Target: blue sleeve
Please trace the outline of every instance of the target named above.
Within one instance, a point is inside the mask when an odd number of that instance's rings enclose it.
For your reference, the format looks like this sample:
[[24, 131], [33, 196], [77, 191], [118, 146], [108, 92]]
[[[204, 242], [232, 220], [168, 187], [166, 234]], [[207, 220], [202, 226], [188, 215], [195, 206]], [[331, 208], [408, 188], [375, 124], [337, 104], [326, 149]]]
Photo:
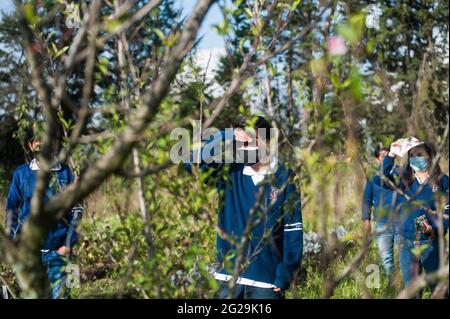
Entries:
[[[392, 181], [394, 181], [395, 169], [394, 171], [395, 160], [394, 158], [387, 155], [384, 159], [381, 165], [381, 172], [383, 176], [391, 180]], [[378, 186], [390, 188], [390, 187], [385, 184], [387, 183], [383, 181], [383, 178], [379, 178], [378, 180], [374, 181]]]
[[[65, 244], [64, 245], [68, 247], [72, 247], [76, 244], [78, 239], [78, 235], [76, 231], [76, 228], [81, 218], [84, 211], [83, 207], [79, 204], [75, 204], [70, 210], [67, 215], [67, 220], [68, 226], [66, 234]], [[69, 183], [70, 184], [74, 182], [74, 176], [70, 169], [67, 166], [67, 171]]]
[[[394, 158], [387, 155], [385, 157], [381, 166], [381, 171], [382, 175], [388, 179], [393, 183], [399, 187], [402, 188], [402, 183], [401, 179], [402, 173], [398, 171], [395, 167], [395, 160]], [[378, 179], [374, 179], [374, 184], [388, 190], [393, 191], [394, 191], [390, 185], [381, 177]]]
[[384, 176], [389, 177], [387, 178], [392, 178], [393, 176], [395, 160], [394, 158], [388, 155], [384, 158], [381, 169]]
[[363, 199], [362, 208], [362, 220], [371, 220], [371, 210], [373, 202], [373, 182], [367, 178], [366, 182]]
[[444, 234], [446, 233], [449, 227], [449, 180], [448, 176], [445, 176], [442, 184], [443, 190], [443, 191], [446, 195], [446, 204], [443, 211], [443, 218], [444, 230]]
[[[445, 235], [448, 230], [449, 226], [449, 180], [448, 176], [444, 176], [443, 178], [441, 187], [443, 188], [442, 191], [446, 196], [446, 204], [443, 210], [443, 219], [444, 233]], [[435, 218], [431, 218], [431, 225], [434, 231], [437, 233], [438, 229], [438, 225], [436, 224], [436, 220]]]
[[[214, 160], [215, 157], [222, 157], [223, 147], [225, 141], [234, 141], [234, 135], [228, 133], [224, 130], [222, 130], [212, 136], [207, 142], [203, 143], [201, 148], [198, 152], [200, 153], [200, 160], [199, 167], [201, 170], [214, 169], [222, 168], [222, 164]], [[192, 167], [196, 153], [192, 152], [191, 155], [191, 162], [185, 163], [184, 164], [188, 172], [192, 174]], [[218, 154], [212, 152], [218, 148], [221, 148]]]
[[79, 221], [82, 217], [84, 210], [82, 206], [78, 204], [71, 208], [71, 209], [68, 215], [67, 222], [68, 220], [68, 228], [66, 234], [65, 244], [64, 245], [68, 247], [72, 247], [77, 243], [78, 239], [78, 235], [76, 231], [76, 228], [79, 222]]
[[283, 208], [284, 220], [283, 234], [284, 238], [283, 243], [283, 260], [277, 265], [276, 276], [274, 284], [277, 288], [281, 288], [283, 291], [289, 288], [291, 282], [294, 278], [301, 264], [303, 249], [303, 229], [301, 207], [301, 197], [300, 192], [296, 190], [295, 184], [293, 182], [287, 186], [286, 193], [286, 201]]
[[13, 174], [12, 180], [9, 189], [7, 198], [5, 220], [5, 228], [11, 239], [13, 239], [15, 235], [14, 231], [17, 227], [19, 215], [19, 210], [21, 205], [22, 197], [22, 193], [20, 187], [20, 173], [16, 170]]

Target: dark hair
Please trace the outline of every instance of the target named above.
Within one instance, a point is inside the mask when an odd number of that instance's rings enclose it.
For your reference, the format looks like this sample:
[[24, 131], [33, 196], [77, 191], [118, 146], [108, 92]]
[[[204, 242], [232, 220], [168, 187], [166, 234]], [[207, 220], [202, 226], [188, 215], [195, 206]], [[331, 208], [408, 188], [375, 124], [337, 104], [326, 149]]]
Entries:
[[36, 135], [34, 134], [33, 130], [29, 129], [28, 128], [25, 132], [25, 136], [23, 141], [25, 145], [25, 147], [28, 147], [28, 144], [31, 143], [37, 139]]
[[[265, 140], [270, 140], [271, 136], [270, 135], [270, 131], [273, 127], [269, 121], [262, 116], [256, 116], [256, 121], [254, 125], [253, 124], [253, 128], [258, 134], [258, 129], [265, 129], [265, 137], [264, 135]], [[247, 125], [247, 118], [245, 118], [241, 117], [237, 122], [236, 126], [242, 128], [244, 128], [249, 125]]]
[[273, 128], [270, 122], [265, 119], [264, 117], [260, 116], [258, 116], [258, 118], [254, 126], [255, 130], [259, 131], [257, 130], [260, 128], [266, 129], [265, 130], [265, 140], [270, 140], [271, 138], [271, 134], [270, 130]]
[[[436, 151], [432, 143], [428, 142], [424, 142], [424, 143], [412, 148], [408, 152], [408, 158], [407, 156], [408, 161], [404, 176], [407, 186], [411, 185], [415, 180], [415, 175], [413, 170], [409, 164], [410, 159], [415, 153], [423, 151], [427, 153], [429, 157], [429, 165], [431, 166], [436, 156]], [[438, 162], [436, 162], [430, 173], [430, 178], [429, 180], [432, 187], [438, 187], [440, 183], [440, 180], [442, 176], [442, 172], [440, 166]]]
[[383, 151], [389, 151], [389, 148], [385, 146], [377, 146], [374, 151], [373, 156], [374, 154], [374, 157], [378, 158], [380, 155], [382, 150]]

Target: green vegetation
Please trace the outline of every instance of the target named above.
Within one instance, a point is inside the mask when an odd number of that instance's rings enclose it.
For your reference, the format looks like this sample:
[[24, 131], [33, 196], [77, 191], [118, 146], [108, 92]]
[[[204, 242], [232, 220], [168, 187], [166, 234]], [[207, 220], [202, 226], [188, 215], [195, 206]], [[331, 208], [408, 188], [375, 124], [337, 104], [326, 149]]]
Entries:
[[[204, 127], [233, 127], [241, 118], [263, 113], [280, 129], [279, 159], [295, 172], [295, 183], [301, 188], [303, 221], [308, 240], [301, 273], [286, 298], [322, 298], [328, 284], [338, 277], [364, 248], [361, 214], [361, 202], [366, 177], [377, 173], [372, 154], [378, 146], [387, 146], [397, 138], [413, 135], [433, 142], [439, 151], [442, 170], [448, 173], [448, 1], [384, 1], [370, 8], [365, 1], [217, 1], [222, 16], [215, 29], [226, 42], [226, 48], [214, 73], [198, 63], [199, 50], [193, 45], [198, 33], [196, 24], [214, 1], [201, 0], [195, 22], [183, 17], [172, 0], [165, 0], [150, 10], [148, 0], [131, 1], [126, 10], [117, 5], [123, 1], [90, 1], [88, 6], [79, 6], [78, 26], [65, 24], [66, 18], [78, 18], [73, 8], [56, 1], [27, 1], [22, 15], [15, 12], [1, 16], [0, 27], [0, 216], [3, 222], [6, 195], [13, 169], [30, 157], [24, 150], [27, 136], [40, 134], [47, 141], [55, 137], [68, 154], [60, 153], [79, 178], [76, 188], [64, 193], [63, 197], [84, 204], [85, 213], [79, 226], [80, 236], [72, 262], [80, 267], [80, 287], [72, 289], [72, 298], [212, 298], [219, 285], [209, 274], [214, 268], [218, 197], [212, 176], [196, 171], [189, 175], [181, 164], [170, 163], [169, 153], [176, 140], [170, 135], [173, 128], [185, 128], [192, 132], [192, 122], [199, 119]], [[17, 297], [45, 296], [43, 288], [26, 276], [20, 283], [11, 270], [30, 272], [38, 261], [37, 248], [46, 228], [35, 222], [23, 236], [33, 239], [31, 246], [10, 243], [0, 238], [0, 277]], [[395, 298], [403, 287], [398, 271], [391, 287], [380, 272], [380, 288], [369, 288], [366, 282], [380, 261], [374, 241], [368, 251], [338, 283], [329, 298]], [[36, 209], [37, 221], [48, 212], [52, 216], [64, 207], [61, 201]], [[40, 78], [46, 90], [36, 90], [36, 83]], [[30, 58], [41, 62], [29, 68]], [[50, 151], [41, 158], [52, 159]], [[431, 292], [426, 291], [423, 298], [431, 298]], [[89, 12], [89, 23], [82, 22]], [[448, 265], [448, 247], [444, 259]], [[29, 288], [22, 294], [20, 286]]]

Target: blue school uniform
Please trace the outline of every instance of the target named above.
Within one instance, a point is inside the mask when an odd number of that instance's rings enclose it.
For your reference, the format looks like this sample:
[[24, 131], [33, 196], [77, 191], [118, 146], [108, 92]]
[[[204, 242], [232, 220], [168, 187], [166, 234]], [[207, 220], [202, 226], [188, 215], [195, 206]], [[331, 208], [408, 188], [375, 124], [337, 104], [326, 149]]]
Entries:
[[[439, 244], [436, 236], [432, 237], [430, 235], [417, 232], [415, 224], [418, 217], [424, 216], [433, 229], [435, 234], [437, 234], [438, 228], [438, 213], [430, 213], [430, 210], [437, 212], [441, 211], [443, 215], [443, 229], [445, 234], [448, 229], [448, 214], [449, 216], [448, 195], [449, 179], [447, 175], [442, 175], [436, 186], [432, 186], [426, 180], [422, 185], [417, 178], [409, 186], [401, 179], [401, 175], [396, 178], [389, 173], [394, 163], [394, 158], [386, 156], [383, 162], [383, 172], [387, 178], [391, 179], [402, 191], [406, 196], [386, 185], [380, 189], [380, 193], [385, 195], [389, 199], [385, 205], [389, 210], [398, 212], [399, 224], [401, 240], [400, 259], [400, 264], [404, 281], [406, 286], [410, 284], [416, 274], [416, 269], [422, 267], [427, 272], [432, 272], [437, 270], [439, 265]], [[412, 248], [421, 246], [426, 247], [418, 259], [413, 253]], [[436, 199], [440, 196], [446, 197], [446, 203], [444, 207], [436, 207]], [[407, 197], [413, 200], [408, 201]]]
[[[223, 165], [213, 162], [206, 165], [205, 154], [202, 154], [202, 162], [200, 166], [202, 170], [213, 169], [217, 179], [217, 188], [219, 193], [218, 226], [229, 238], [233, 238], [239, 244], [247, 232], [250, 236], [243, 250], [243, 255], [246, 266], [240, 274], [237, 280], [238, 284], [262, 288], [272, 288], [277, 287], [283, 290], [287, 289], [300, 266], [303, 247], [303, 231], [300, 194], [292, 180], [293, 172], [280, 164], [273, 174], [267, 174], [262, 177], [248, 166], [242, 163], [232, 163], [228, 165]], [[237, 246], [217, 233], [217, 259], [220, 266], [215, 275], [217, 280], [228, 281], [234, 273], [236, 258], [239, 250]], [[191, 163], [186, 163], [187, 170], [192, 171]], [[249, 222], [255, 226], [246, 231]], [[220, 171], [225, 172], [220, 177]], [[223, 131], [221, 137], [225, 139]], [[207, 155], [215, 156], [215, 153]], [[260, 190], [262, 195], [258, 196]]]
[[[60, 255], [56, 250], [63, 246], [72, 247], [77, 243], [78, 236], [75, 230], [77, 221], [81, 217], [83, 210], [81, 206], [77, 205], [69, 210], [64, 218], [57, 222], [56, 226], [49, 232], [41, 249], [41, 257], [43, 265], [46, 267], [51, 289], [51, 297], [55, 299], [63, 297], [68, 297], [69, 290], [65, 284], [66, 277], [65, 268], [69, 257]], [[13, 240], [20, 235], [22, 227], [29, 217], [31, 213], [31, 200], [36, 186], [38, 166], [35, 159], [29, 163], [18, 166], [14, 171], [8, 194], [6, 209], [6, 227], [9, 233], [9, 237]], [[49, 201], [54, 195], [62, 190], [74, 181], [73, 175], [67, 164], [60, 164], [52, 169], [51, 176], [48, 188], [43, 197], [44, 202]]]

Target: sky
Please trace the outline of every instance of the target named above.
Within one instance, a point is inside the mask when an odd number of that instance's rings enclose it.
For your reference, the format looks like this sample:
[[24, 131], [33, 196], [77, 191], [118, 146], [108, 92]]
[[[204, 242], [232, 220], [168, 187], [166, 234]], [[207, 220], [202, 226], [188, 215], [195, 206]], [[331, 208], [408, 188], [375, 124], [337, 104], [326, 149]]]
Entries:
[[[223, 47], [224, 45], [223, 39], [216, 33], [213, 27], [215, 24], [219, 24], [222, 19], [222, 16], [218, 4], [214, 4], [210, 9], [206, 16], [201, 28], [200, 32], [200, 36], [203, 36], [202, 40], [199, 44], [199, 49], [209, 49], [214, 48]], [[184, 15], [189, 14], [192, 10], [196, 2], [195, 0], [176, 0], [176, 7], [183, 9]]]
[[[213, 26], [215, 24], [217, 24], [222, 20], [222, 16], [219, 8], [216, 3], [209, 11], [204, 21], [200, 31], [200, 36], [203, 36], [202, 40], [199, 44], [198, 49], [200, 50], [217, 48], [225, 46], [221, 37], [214, 31]], [[196, 2], [195, 0], [175, 0], [176, 8], [183, 9], [183, 15], [188, 15], [192, 10]], [[9, 12], [14, 9], [13, 0], [0, 0], [0, 10], [7, 12]]]
[[8, 12], [12, 10], [13, 10], [14, 5], [12, 0], [0, 0], [0, 10], [2, 10]]
[[[195, 56], [196, 63], [199, 67], [204, 69], [208, 78], [212, 78], [217, 67], [221, 56], [225, 54], [224, 43], [223, 39], [215, 32], [214, 25], [219, 23], [222, 19], [222, 15], [218, 5], [214, 4], [208, 12], [204, 20], [199, 33], [200, 43], [198, 44]], [[182, 9], [182, 15], [186, 16], [190, 14], [197, 0], [174, 0], [176, 9]], [[0, 11], [10, 12], [14, 9], [13, 0], [0, 0]]]

